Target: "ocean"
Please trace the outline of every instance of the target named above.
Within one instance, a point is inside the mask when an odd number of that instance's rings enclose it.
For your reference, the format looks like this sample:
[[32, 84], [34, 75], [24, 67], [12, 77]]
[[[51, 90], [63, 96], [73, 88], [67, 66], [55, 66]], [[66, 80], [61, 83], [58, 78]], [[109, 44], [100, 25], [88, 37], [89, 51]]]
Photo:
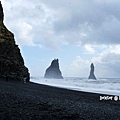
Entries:
[[72, 90], [81, 91], [96, 93], [99, 93], [111, 95], [119, 95], [120, 97], [120, 78], [99, 78], [96, 80], [89, 79], [85, 78], [71, 77], [66, 77], [63, 79], [48, 79], [41, 77], [31, 77], [30, 81], [35, 83], [47, 85], [56, 87], [68, 89]]

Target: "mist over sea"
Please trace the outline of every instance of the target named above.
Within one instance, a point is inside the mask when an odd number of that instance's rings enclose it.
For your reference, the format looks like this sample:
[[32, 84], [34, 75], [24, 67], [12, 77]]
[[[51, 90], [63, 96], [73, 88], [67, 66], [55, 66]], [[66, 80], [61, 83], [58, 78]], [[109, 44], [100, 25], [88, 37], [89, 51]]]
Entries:
[[96, 80], [89, 79], [85, 78], [71, 77], [66, 77], [63, 79], [48, 79], [41, 77], [32, 76], [31, 78], [31, 82], [36, 82], [34, 83], [42, 84], [46, 85], [53, 86], [61, 88], [69, 89], [79, 91], [91, 92], [95, 93], [99, 93], [113, 95], [120, 95], [120, 78], [99, 78]]

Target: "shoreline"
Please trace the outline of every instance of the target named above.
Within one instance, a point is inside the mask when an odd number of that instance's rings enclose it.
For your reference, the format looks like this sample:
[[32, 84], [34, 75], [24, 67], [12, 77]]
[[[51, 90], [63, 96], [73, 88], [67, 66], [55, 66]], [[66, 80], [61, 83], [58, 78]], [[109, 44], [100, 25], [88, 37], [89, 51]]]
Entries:
[[36, 84], [48, 87], [54, 88], [58, 89], [56, 88], [65, 90], [69, 91], [80, 92], [84, 94], [86, 93], [89, 94], [95, 94], [99, 96], [101, 95], [104, 96], [118, 96], [120, 95], [115, 95], [104, 93], [100, 93], [88, 91], [81, 90], [66, 88], [68, 87], [63, 87], [52, 85], [54, 86], [50, 85], [44, 84], [33, 82], [31, 82], [29, 83]]
[[[74, 86], [69, 85], [71, 86], [65, 84], [65, 86], [63, 83], [61, 84], [58, 83], [57, 85], [57, 83], [53, 84], [52, 84], [48, 82], [45, 81], [50, 81], [48, 79], [43, 81], [41, 81], [41, 83], [37, 81], [33, 80], [33, 82], [31, 78], [31, 82], [43, 85], [45, 85], [53, 87], [57, 87], [58, 88], [71, 90], [83, 92], [93, 93], [107, 95], [111, 96], [109, 95], [116, 96], [120, 96], [120, 92], [117, 90], [111, 89], [113, 90], [103, 88], [101, 89], [102, 88], [98, 89], [94, 88], [90, 87], [92, 88], [83, 87], [79, 86], [79, 88], [76, 84], [76, 86], [72, 85]], [[52, 80], [51, 78], [50, 80]], [[79, 84], [81, 84], [80, 82]]]
[[60, 119], [69, 120], [92, 119], [96, 119], [100, 120], [105, 119], [119, 119], [120, 117], [120, 101], [100, 101], [100, 95], [102, 96], [103, 94], [99, 94], [93, 93], [83, 92], [65, 89], [48, 86], [31, 82], [27, 83], [23, 83], [12, 81], [4, 82], [2, 79], [0, 82], [0, 106], [1, 104], [0, 111], [0, 117], [1, 119], [5, 119], [9, 118], [18, 120], [21, 119], [37, 119], [54, 120], [52, 119], [58, 120]]

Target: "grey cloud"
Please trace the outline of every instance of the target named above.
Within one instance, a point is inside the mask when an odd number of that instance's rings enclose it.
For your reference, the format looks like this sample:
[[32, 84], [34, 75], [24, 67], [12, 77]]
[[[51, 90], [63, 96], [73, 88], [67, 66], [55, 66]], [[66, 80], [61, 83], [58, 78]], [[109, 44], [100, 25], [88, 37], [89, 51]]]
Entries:
[[98, 58], [96, 58], [93, 60], [91, 60], [95, 63], [96, 67], [96, 72], [99, 77], [101, 76], [104, 77], [114, 77], [112, 76], [116, 77], [120, 77], [119, 70], [120, 72], [120, 59], [119, 46], [117, 46], [117, 47], [113, 45], [114, 46], [110, 47], [105, 51], [101, 54], [100, 54]]
[[[55, 20], [54, 26], [55, 32], [58, 34], [64, 34], [65, 37], [67, 35], [66, 32], [70, 33], [71, 37], [72, 36], [71, 32], [78, 34], [78, 36], [75, 40], [77, 44], [78, 41], [81, 41], [82, 44], [90, 43], [99, 44], [118, 44], [120, 43], [119, 38], [120, 40], [119, 34], [120, 22], [119, 20], [120, 16], [118, 13], [119, 10], [120, 12], [120, 6], [119, 1], [107, 2], [100, 2], [100, 3], [94, 0], [93, 2], [89, 1], [85, 2], [87, 1], [81, 1], [80, 7], [79, 4], [76, 9], [74, 5], [72, 11], [71, 9], [67, 7], [64, 12], [65, 13], [60, 13], [58, 14], [63, 14], [62, 17], [59, 15], [60, 17], [61, 18], [56, 21]], [[81, 39], [79, 33], [85, 33], [86, 35], [87, 36]], [[69, 40], [66, 41], [69, 43]]]
[[91, 30], [91, 32], [86, 35], [88, 35], [85, 40], [86, 40], [86, 42], [90, 43], [94, 44], [92, 43], [101, 44], [119, 44], [120, 42], [120, 38], [119, 34], [120, 28], [120, 21], [117, 19], [113, 17], [112, 18], [103, 23], [102, 26], [99, 27], [99, 28]]
[[[7, 23], [7, 25], [17, 36], [18, 41], [25, 41], [20, 38], [19, 37], [22, 31], [24, 32], [24, 27], [22, 30], [18, 27], [16, 27], [17, 23], [26, 24], [30, 25], [33, 28], [28, 32], [27, 36], [31, 37], [31, 42], [38, 41], [43, 44], [43, 46], [54, 48], [59, 46], [58, 44], [62, 45], [62, 44], [66, 43], [76, 45], [81, 44], [79, 45], [92, 44], [119, 44], [120, 42], [119, 32], [120, 30], [120, 14], [118, 14], [118, 11], [120, 11], [120, 1], [118, 0], [113, 0], [115, 1], [109, 0], [104, 1], [96, 0], [74, 0], [76, 1], [70, 0], [60, 0], [62, 1], [51, 0], [50, 2], [47, 0], [37, 0], [27, 1], [29, 0], [22, 1], [24, 0], [16, 1], [12, 0], [12, 2], [10, 1], [3, 1], [5, 10], [5, 23]], [[6, 8], [5, 4], [10, 7]]]

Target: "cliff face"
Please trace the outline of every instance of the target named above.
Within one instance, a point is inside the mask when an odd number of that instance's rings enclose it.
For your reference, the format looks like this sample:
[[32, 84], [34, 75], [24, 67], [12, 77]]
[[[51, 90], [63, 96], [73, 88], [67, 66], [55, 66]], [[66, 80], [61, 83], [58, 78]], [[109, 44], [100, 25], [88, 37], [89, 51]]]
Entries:
[[3, 22], [4, 18], [4, 15], [2, 5], [0, 1], [0, 76], [2, 77], [6, 77], [6, 74], [9, 78], [17, 80], [21, 80], [25, 77], [27, 77], [27, 81], [29, 81], [29, 77], [28, 68], [27, 69], [24, 65], [24, 61], [21, 55], [20, 50], [18, 47], [19, 46], [15, 44], [14, 35], [13, 33], [8, 30], [5, 26]]
[[89, 79], [95, 79], [96, 81], [96, 78], [94, 74], [94, 64], [92, 63], [90, 67], [91, 67], [90, 74], [88, 78]]
[[50, 67], [47, 68], [45, 73], [44, 78], [52, 78], [59, 79], [63, 79], [62, 74], [61, 76], [61, 72], [59, 68], [59, 64], [58, 59], [54, 59], [51, 64]]

